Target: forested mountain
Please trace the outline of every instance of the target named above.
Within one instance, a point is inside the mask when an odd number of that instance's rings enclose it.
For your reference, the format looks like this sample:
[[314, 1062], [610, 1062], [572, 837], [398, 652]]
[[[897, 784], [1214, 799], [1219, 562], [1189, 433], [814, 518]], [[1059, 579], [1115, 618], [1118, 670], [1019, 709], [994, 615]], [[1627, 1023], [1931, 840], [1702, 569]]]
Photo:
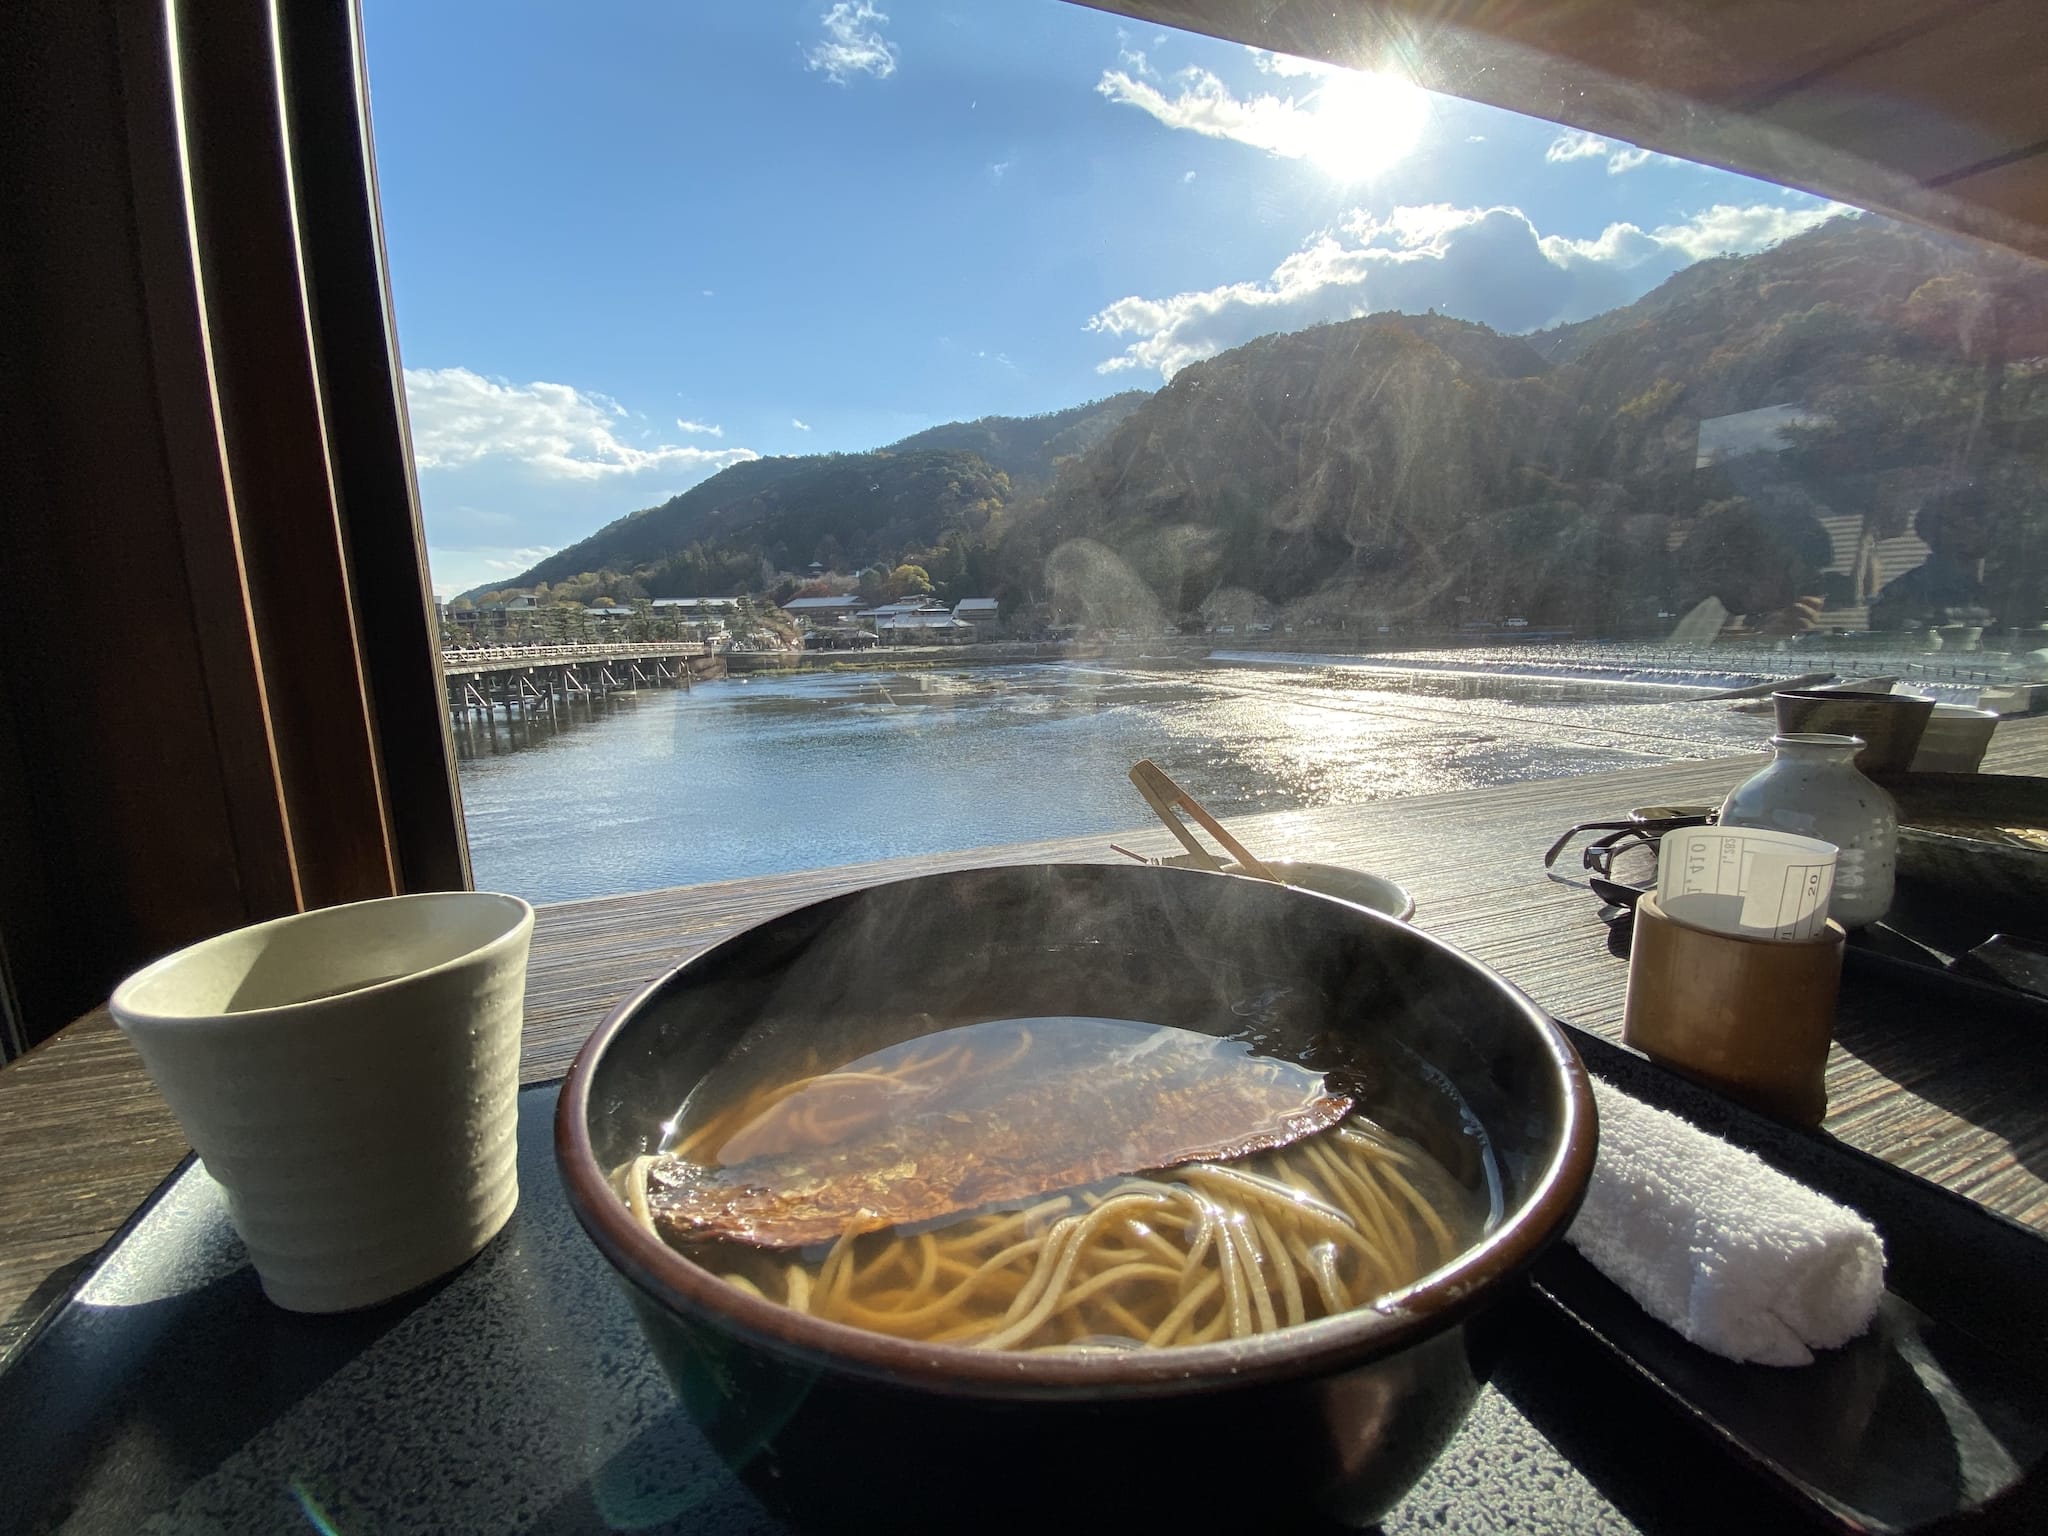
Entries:
[[1020, 491], [1041, 489], [1052, 480], [1058, 463], [1094, 447], [1149, 398], [1148, 392], [1134, 390], [1067, 409], [1026, 418], [991, 416], [968, 422], [950, 423], [927, 429], [891, 445], [887, 451], [898, 453], [932, 450], [958, 451], [976, 454], [993, 468], [1002, 471]]
[[841, 571], [857, 571], [877, 561], [892, 565], [903, 552], [945, 542], [977, 542], [992, 513], [1014, 494], [1008, 477], [978, 456], [957, 451], [880, 452], [767, 458], [737, 464], [660, 505], [624, 517], [542, 561], [507, 587], [558, 584], [589, 571], [631, 575], [647, 596], [725, 595], [773, 586], [778, 571], [801, 571], [815, 561]]
[[1678, 272], [1636, 302], [1580, 321], [1566, 323], [1527, 335], [1527, 342], [1545, 361], [1556, 364], [1574, 361], [1591, 345], [1608, 337], [1639, 328], [1670, 307], [1693, 298], [1733, 278], [1735, 272], [1748, 258], [1725, 256], [1703, 260]]
[[1059, 463], [1099, 443], [1148, 396], [1133, 391], [1031, 418], [994, 417], [933, 427], [870, 453], [778, 457], [741, 462], [658, 506], [629, 514], [542, 561], [501, 590], [560, 584], [590, 573], [589, 594], [655, 596], [723, 595], [773, 586], [778, 571], [804, 571], [813, 561], [848, 574], [878, 562], [892, 567], [905, 553], [953, 549], [955, 566], [965, 563], [961, 550], [978, 550], [991, 513], [1020, 496], [1043, 492]]
[[[1845, 517], [1870, 540], [1901, 532], [1931, 488], [1967, 477], [1985, 487], [1997, 512], [1985, 577], [2002, 609], [2039, 608], [2048, 521], [2048, 268], [1880, 219], [1841, 218], [1757, 255], [1699, 262], [1634, 304], [1579, 324], [1519, 338], [1442, 316], [1377, 315], [1259, 339], [1180, 371], [1166, 388], [1023, 421], [998, 417], [935, 428], [878, 452], [739, 464], [662, 506], [625, 518], [536, 567], [521, 584], [609, 570], [659, 596], [758, 590], [816, 560], [846, 574], [907, 561], [927, 568], [944, 595], [986, 592], [1114, 624], [1279, 606], [1295, 615], [1440, 623], [1510, 614], [1595, 628], [1637, 623], [1711, 593], [1737, 612], [1770, 610], [1817, 586]], [[1743, 456], [1698, 469], [1703, 422], [1765, 407], [1791, 407], [1786, 430]]]
[[[1262, 338], [1184, 370], [1105, 442], [1062, 475], [1051, 495], [1016, 514], [1002, 529], [1000, 571], [1021, 582], [1071, 540], [1087, 539], [1114, 553], [1171, 615], [1193, 611], [1219, 589], [1241, 589], [1283, 604], [1325, 591], [1342, 604], [1382, 602], [1396, 589], [1428, 581], [1447, 551], [1413, 536], [1420, 530], [1455, 531], [1479, 508], [1518, 498], [1517, 467], [1538, 459], [1572, 420], [1571, 403], [1549, 384], [1547, 368], [1522, 340], [1447, 318], [1386, 315]], [[1075, 580], [1097, 580], [1076, 567]]]
[[[1004, 514], [990, 568], [1016, 588], [1049, 594], [1084, 614], [1128, 606], [1141, 588], [1168, 619], [1204, 609], [1276, 606], [1298, 615], [1444, 623], [1509, 615], [1601, 628], [1654, 621], [1658, 613], [1716, 594], [1735, 612], [1767, 612], [1826, 585], [1818, 574], [1834, 555], [1823, 519], [1859, 518], [1873, 540], [1902, 532], [1930, 490], [1967, 477], [1988, 489], [1997, 518], [1986, 578], [1994, 607], [2020, 616], [2043, 601], [2041, 550], [2048, 530], [2048, 268], [1885, 221], [1841, 218], [1758, 255], [1701, 263], [1634, 304], [1577, 327], [1519, 339], [1444, 317], [1385, 314], [1261, 339], [1185, 369], [1038, 501]], [[1802, 421], [1767, 450], [1697, 469], [1703, 420], [1790, 404]]]

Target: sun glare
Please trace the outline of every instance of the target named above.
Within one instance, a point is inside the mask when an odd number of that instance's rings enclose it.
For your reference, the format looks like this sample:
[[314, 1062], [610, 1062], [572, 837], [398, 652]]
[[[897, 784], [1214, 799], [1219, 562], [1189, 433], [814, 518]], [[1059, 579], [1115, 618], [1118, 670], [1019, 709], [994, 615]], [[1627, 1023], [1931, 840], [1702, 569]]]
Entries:
[[1328, 175], [1343, 182], [1363, 180], [1390, 169], [1417, 146], [1427, 118], [1427, 96], [1419, 87], [1397, 76], [1346, 72], [1326, 75], [1314, 95], [1314, 142], [1307, 157]]

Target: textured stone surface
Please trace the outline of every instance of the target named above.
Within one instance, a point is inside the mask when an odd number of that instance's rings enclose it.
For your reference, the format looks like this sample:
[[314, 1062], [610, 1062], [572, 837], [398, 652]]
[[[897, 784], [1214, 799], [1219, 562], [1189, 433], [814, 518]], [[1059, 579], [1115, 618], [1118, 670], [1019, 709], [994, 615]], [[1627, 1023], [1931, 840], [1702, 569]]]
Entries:
[[[9, 1475], [0, 1488], [0, 1529], [238, 1533], [411, 1531], [737, 1533], [780, 1528], [725, 1471], [675, 1405], [609, 1271], [570, 1216], [551, 1163], [552, 1087], [521, 1095], [521, 1206], [508, 1227], [475, 1261], [442, 1283], [388, 1307], [336, 1318], [295, 1318], [263, 1302], [206, 1176], [190, 1164], [53, 1326], [0, 1375], [0, 1423], [9, 1424]], [[1699, 1497], [1717, 1465], [1686, 1473], [1698, 1446], [1665, 1421], [1649, 1430], [1648, 1451], [1628, 1446], [1614, 1415], [1597, 1409], [1609, 1389], [1592, 1352], [1532, 1315], [1530, 1331], [1445, 1455], [1383, 1526], [1388, 1536], [1433, 1532], [1619, 1533], [1730, 1529], [1731, 1512]], [[893, 1469], [880, 1469], [866, 1496], [884, 1499]]]

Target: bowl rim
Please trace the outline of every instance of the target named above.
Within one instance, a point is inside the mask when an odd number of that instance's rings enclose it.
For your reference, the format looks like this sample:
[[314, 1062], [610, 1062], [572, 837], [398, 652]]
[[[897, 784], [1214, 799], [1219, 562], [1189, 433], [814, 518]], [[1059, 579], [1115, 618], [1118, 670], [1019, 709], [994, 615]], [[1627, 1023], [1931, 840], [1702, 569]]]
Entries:
[[[1390, 877], [1357, 866], [1336, 864], [1325, 861], [1293, 858], [1262, 859], [1267, 867], [1277, 871], [1288, 870], [1322, 872], [1362, 879], [1380, 887], [1393, 902], [1388, 906], [1375, 906], [1364, 900], [1290, 881], [1282, 881], [1292, 888], [1320, 898], [1384, 915], [1406, 924], [1411, 921], [1416, 910], [1415, 898], [1407, 888]], [[1214, 873], [1241, 878], [1255, 878], [1233, 860]]]
[[1994, 726], [2003, 718], [1995, 711], [1948, 701], [1937, 701], [1927, 729], [1933, 729], [1934, 721], [1945, 721], [1955, 724], [1968, 724], [1974, 727], [1988, 721]]
[[[1534, 1175], [1529, 1195], [1497, 1228], [1445, 1265], [1371, 1306], [1240, 1340], [1104, 1355], [991, 1351], [907, 1340], [809, 1316], [733, 1287], [684, 1257], [637, 1223], [612, 1189], [591, 1145], [588, 1120], [593, 1078], [604, 1053], [651, 999], [742, 935], [728, 935], [637, 989], [613, 1009], [580, 1048], [557, 1098], [554, 1128], [556, 1160], [571, 1208], [595, 1245], [629, 1285], [666, 1310], [741, 1336], [751, 1345], [799, 1362], [942, 1396], [1036, 1400], [1083, 1397], [1098, 1401], [1227, 1389], [1328, 1374], [1397, 1353], [1461, 1322], [1525, 1270], [1569, 1227], [1592, 1176], [1598, 1121], [1588, 1074], [1560, 1025], [1511, 982], [1439, 938], [1371, 909], [1359, 908], [1369, 922], [1386, 924], [1459, 963], [1478, 966], [1503, 989], [1554, 1070], [1561, 1091], [1562, 1121], [1554, 1154]], [[878, 889], [970, 871], [944, 871], [864, 886], [775, 914], [740, 932]], [[1117, 871], [1125, 866], [1092, 863], [1042, 866]], [[1303, 900], [1332, 899], [1289, 886]]]

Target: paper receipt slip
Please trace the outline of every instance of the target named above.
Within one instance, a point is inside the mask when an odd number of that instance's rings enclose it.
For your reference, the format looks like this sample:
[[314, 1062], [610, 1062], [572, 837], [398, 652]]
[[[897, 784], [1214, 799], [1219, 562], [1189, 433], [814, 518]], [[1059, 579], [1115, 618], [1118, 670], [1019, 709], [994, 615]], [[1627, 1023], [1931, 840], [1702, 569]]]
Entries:
[[1807, 941], [1819, 936], [1825, 926], [1838, 853], [1834, 844], [1790, 834], [1749, 828], [1702, 827], [1674, 830], [1663, 835], [1659, 852], [1658, 901], [1668, 915], [1681, 922], [1720, 933], [1790, 942]]

